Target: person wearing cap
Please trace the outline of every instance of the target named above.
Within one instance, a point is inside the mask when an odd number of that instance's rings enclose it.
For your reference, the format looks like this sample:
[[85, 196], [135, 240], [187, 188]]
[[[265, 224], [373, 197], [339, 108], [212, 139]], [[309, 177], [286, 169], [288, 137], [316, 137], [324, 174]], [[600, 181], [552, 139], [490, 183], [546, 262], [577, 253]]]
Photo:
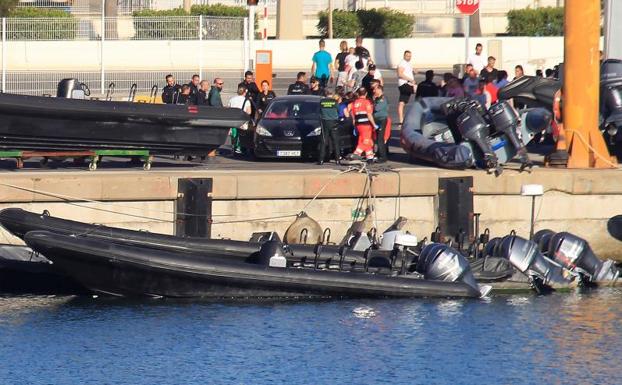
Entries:
[[367, 74], [363, 78], [361, 82], [361, 86], [365, 87], [368, 93], [368, 96], [372, 97], [373, 91], [371, 85], [375, 79], [381, 85], [383, 85], [383, 80], [375, 64], [369, 64]]
[[325, 94], [324, 90], [325, 89], [320, 86], [320, 81], [317, 77], [313, 76], [312, 75], [310, 82], [309, 94], [311, 95], [324, 96]]

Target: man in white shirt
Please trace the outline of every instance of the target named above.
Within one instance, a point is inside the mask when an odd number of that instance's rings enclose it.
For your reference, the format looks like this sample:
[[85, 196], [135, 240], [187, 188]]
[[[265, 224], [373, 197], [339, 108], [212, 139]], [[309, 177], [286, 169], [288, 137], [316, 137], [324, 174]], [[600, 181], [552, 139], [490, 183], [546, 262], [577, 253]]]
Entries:
[[478, 43], [477, 42], [476, 49], [476, 53], [472, 54], [469, 56], [467, 64], [471, 64], [476, 71], [478, 75], [480, 74], [483, 68], [487, 65], [487, 61], [486, 58], [482, 54], [483, 48], [482, 44]]
[[408, 50], [404, 52], [403, 60], [399, 64], [397, 68], [399, 96], [398, 112], [399, 124], [402, 125], [404, 116], [404, 107], [409, 101], [412, 94], [414, 94], [416, 86], [414, 79], [414, 70], [410, 62], [412, 58], [412, 53]]
[[[250, 100], [246, 96], [247, 88], [243, 86], [239, 86], [237, 91], [237, 95], [230, 98], [228, 105], [228, 107], [232, 108], [236, 108], [240, 109], [249, 115], [251, 114], [251, 104]], [[242, 149], [240, 141], [238, 128], [235, 127], [230, 129], [231, 139], [231, 143], [234, 154], [242, 154]]]

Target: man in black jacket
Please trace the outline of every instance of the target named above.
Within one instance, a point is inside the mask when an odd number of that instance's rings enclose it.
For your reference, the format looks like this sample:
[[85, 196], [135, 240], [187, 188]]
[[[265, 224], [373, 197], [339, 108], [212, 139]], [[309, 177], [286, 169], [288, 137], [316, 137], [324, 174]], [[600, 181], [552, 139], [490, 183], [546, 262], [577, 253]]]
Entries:
[[169, 74], [165, 77], [167, 85], [163, 89], [162, 95], [162, 99], [163, 103], [168, 104], [176, 104], [178, 96], [180, 92], [181, 88], [175, 81], [174, 75]]
[[417, 98], [430, 97], [439, 97], [439, 88], [437, 84], [433, 80], [435, 76], [433, 70], [427, 70], [425, 74], [425, 81], [418, 84], [415, 97]]
[[206, 106], [209, 105], [208, 100], [208, 93], [210, 89], [210, 87], [209, 82], [206, 80], [202, 80], [199, 84], [199, 90], [197, 91], [196, 100], [196, 105], [202, 105]]
[[299, 72], [297, 75], [297, 79], [295, 83], [291, 84], [288, 88], [287, 95], [305, 95], [309, 94], [309, 88], [306, 82], [306, 72]]
[[187, 84], [190, 88], [190, 94], [189, 99], [190, 103], [194, 105], [198, 105], [199, 104], [198, 100], [198, 96], [200, 80], [200, 76], [196, 74], [194, 74], [191, 79], [191, 81]]
[[255, 84], [254, 73], [251, 71], [246, 71], [244, 75], [244, 80], [238, 84], [238, 88], [242, 87], [246, 89], [246, 95], [247, 99], [251, 102], [251, 109], [252, 111], [251, 116], [255, 116], [254, 115], [256, 111], [255, 100], [260, 91], [256, 83]]

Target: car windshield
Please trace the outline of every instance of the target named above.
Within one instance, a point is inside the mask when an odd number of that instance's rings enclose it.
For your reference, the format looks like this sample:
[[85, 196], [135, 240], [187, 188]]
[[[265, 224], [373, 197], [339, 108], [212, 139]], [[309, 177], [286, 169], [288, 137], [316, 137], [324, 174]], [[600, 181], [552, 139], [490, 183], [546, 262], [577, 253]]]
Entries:
[[285, 119], [318, 119], [319, 115], [319, 103], [310, 101], [275, 100], [270, 105], [262, 118], [272, 120]]

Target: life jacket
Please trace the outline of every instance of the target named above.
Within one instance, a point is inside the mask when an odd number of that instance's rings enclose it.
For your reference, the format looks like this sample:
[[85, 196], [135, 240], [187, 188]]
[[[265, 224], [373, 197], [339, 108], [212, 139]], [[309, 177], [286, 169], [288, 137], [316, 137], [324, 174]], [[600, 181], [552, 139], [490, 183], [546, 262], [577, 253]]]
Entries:
[[356, 98], [352, 103], [352, 108], [351, 108], [354, 119], [355, 124], [370, 124], [368, 117], [368, 109], [373, 109], [372, 105], [370, 100], [362, 98]]

